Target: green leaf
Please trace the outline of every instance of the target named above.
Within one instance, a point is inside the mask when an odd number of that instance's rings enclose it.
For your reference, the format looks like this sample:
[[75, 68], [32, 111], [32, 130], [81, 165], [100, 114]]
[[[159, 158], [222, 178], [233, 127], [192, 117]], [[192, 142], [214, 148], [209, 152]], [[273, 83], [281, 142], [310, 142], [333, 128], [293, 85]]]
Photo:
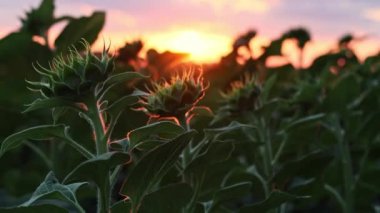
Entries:
[[322, 125], [327, 130], [334, 136], [337, 141], [338, 142], [344, 140], [344, 136], [345, 132], [342, 127], [342, 125], [340, 121], [341, 118], [340, 117], [337, 113], [329, 113]]
[[310, 198], [307, 196], [298, 196], [290, 194], [280, 191], [274, 191], [272, 192], [271, 192], [268, 198], [261, 202], [241, 208], [240, 213], [253, 213], [251, 212], [260, 213], [265, 213], [270, 210], [277, 207], [286, 202], [295, 200], [296, 199], [301, 199]]
[[[12, 77], [18, 77], [18, 83], [22, 82], [25, 89], [23, 80], [26, 78], [25, 72], [28, 71], [32, 72], [32, 68], [31, 64], [37, 60], [49, 60], [51, 55], [51, 51], [45, 46], [33, 41], [30, 33], [20, 31], [22, 32], [14, 32], [9, 34], [1, 39], [0, 40], [0, 63], [10, 66], [1, 67], [5, 75], [2, 79], [3, 81], [5, 76]], [[9, 78], [6, 80], [10, 80]]]
[[148, 76], [145, 76], [138, 72], [130, 71], [126, 72], [124, 72], [113, 75], [106, 79], [107, 80], [103, 83], [106, 85], [112, 85], [120, 83], [126, 82], [137, 79], [141, 79], [148, 78]]
[[236, 183], [236, 184], [225, 187], [216, 192], [213, 198], [212, 204], [210, 208], [210, 212], [219, 206], [222, 202], [227, 201], [233, 200], [234, 199], [241, 198], [249, 193], [251, 189], [252, 183], [250, 182], [242, 182], [240, 183]]
[[92, 181], [97, 184], [98, 188], [102, 188], [105, 182], [105, 178], [109, 177], [109, 171], [113, 168], [119, 165], [128, 163], [130, 160], [130, 155], [126, 153], [120, 152], [108, 152], [101, 155], [95, 157], [91, 159], [85, 161], [78, 165], [73, 171], [68, 174], [63, 182], [65, 183], [69, 182], [78, 181]]
[[23, 206], [30, 206], [34, 204], [36, 202], [40, 200], [51, 199], [57, 199], [69, 202], [70, 203], [74, 206], [80, 209], [77, 210], [83, 211], [83, 210], [80, 206], [76, 198], [76, 192], [79, 188], [85, 184], [87, 182], [75, 183], [67, 185], [60, 184], [53, 172], [49, 172], [45, 179], [38, 187], [32, 195], [32, 196], [29, 200], [22, 204], [20, 205]]
[[158, 146], [146, 154], [139, 160], [134, 168], [130, 171], [129, 175], [123, 185], [121, 189], [121, 194], [125, 195], [129, 197], [132, 203], [133, 210], [137, 211], [136, 210], [137, 206], [139, 206], [144, 196], [149, 193], [152, 189], [171, 168], [175, 163], [177, 161], [183, 150], [188, 144], [196, 131], [190, 131], [184, 133], [170, 141], [159, 146]]
[[108, 126], [108, 130], [107, 134], [108, 138], [112, 133], [114, 128], [118, 122], [119, 117], [121, 116], [122, 112], [134, 104], [139, 100], [140, 92], [136, 91], [133, 92], [133, 93], [123, 97], [117, 100], [104, 110], [110, 114], [111, 120]]
[[109, 145], [109, 147], [113, 150], [122, 151], [124, 152], [128, 150], [129, 145], [129, 141], [125, 138], [122, 139], [110, 142]]
[[[107, 78], [104, 83], [99, 86], [96, 90], [96, 95], [102, 99], [108, 91], [118, 84], [127, 82], [130, 83], [130, 81], [140, 79], [148, 78], [148, 76], [145, 76], [140, 73], [132, 71], [128, 71], [130, 72], [124, 72], [113, 75]], [[137, 89], [129, 96], [137, 96], [146, 95], [147, 93]]]
[[131, 94], [125, 96], [119, 99], [113, 103], [108, 107], [107, 107], [105, 111], [107, 111], [111, 113], [112, 115], [116, 115], [127, 108], [127, 107], [132, 105], [136, 103], [141, 95], [142, 94], [137, 91], [136, 91]]
[[144, 153], [147, 152], [164, 143], [168, 141], [167, 140], [163, 140], [151, 139], [153, 140], [148, 139], [148, 140], [143, 141], [139, 143], [139, 144], [132, 148], [134, 149], [130, 151], [136, 151], [136, 150], [140, 151]]
[[252, 184], [251, 182], [242, 182], [240, 183], [236, 183], [236, 184], [225, 187], [224, 187], [217, 192], [214, 197], [214, 201], [221, 202], [221, 201], [225, 201], [237, 198], [240, 198], [250, 192], [250, 188]]
[[342, 210], [342, 212], [348, 212], [348, 210], [346, 206], [346, 204], [343, 198], [335, 188], [327, 184], [325, 184], [324, 187], [326, 191], [328, 191], [337, 202], [340, 206]]
[[47, 99], [38, 99], [28, 105], [28, 107], [24, 112], [24, 113], [32, 111], [39, 109], [51, 108], [62, 107], [69, 107], [79, 111], [83, 111], [78, 104], [75, 103], [70, 101], [65, 100], [61, 98], [51, 98]]
[[6, 138], [1, 144], [0, 151], [0, 157], [6, 152], [17, 147], [23, 143], [24, 141], [29, 139], [32, 140], [46, 140], [53, 137], [58, 138], [65, 138], [65, 132], [67, 127], [63, 125], [42, 125], [44, 126], [31, 127], [33, 128], [26, 129], [19, 132], [11, 135]]
[[130, 143], [130, 148], [132, 149], [139, 145], [139, 143], [143, 142], [149, 139], [157, 139], [161, 138], [168, 139], [172, 139], [174, 138], [185, 131], [182, 127], [178, 125], [173, 122], [167, 121], [159, 121], [161, 122], [157, 122], [150, 124], [144, 126], [133, 130], [133, 131], [129, 132], [128, 135]]
[[255, 190], [258, 195], [262, 195], [263, 198], [265, 194], [265, 192], [269, 190], [268, 187], [266, 179], [263, 176], [257, 169], [255, 165], [252, 165], [246, 169], [246, 172], [252, 176], [251, 182], [255, 188]]
[[232, 153], [234, 149], [234, 147], [233, 142], [227, 141], [229, 142], [213, 142], [209, 144], [209, 145], [204, 152], [200, 154], [186, 166], [185, 173], [192, 173], [196, 175], [200, 175], [212, 165], [218, 163], [222, 162], [228, 159]]
[[264, 86], [262, 90], [262, 95], [261, 95], [263, 99], [265, 102], [269, 99], [271, 90], [273, 87], [277, 80], [277, 74], [275, 74], [271, 76], [270, 75], [269, 79], [266, 80], [264, 84]]
[[40, 205], [24, 207], [3, 208], [0, 208], [0, 213], [29, 213], [33, 212], [44, 213], [53, 213], [51, 212], [58, 213], [67, 213], [69, 212], [65, 209], [54, 205], [50, 205], [44, 204], [46, 205]]
[[19, 52], [21, 47], [21, 51], [26, 50], [32, 41], [32, 37], [33, 36], [28, 33], [24, 32], [15, 32], [9, 34], [1, 39], [0, 38], [0, 61], [2, 61], [1, 59], [6, 58], [7, 55], [15, 55]]
[[302, 102], [310, 102], [314, 103], [318, 101], [318, 97], [320, 96], [321, 92], [321, 88], [319, 84], [312, 84], [308, 82], [301, 82], [299, 86], [299, 91], [295, 94], [293, 98], [293, 102], [297, 103]]
[[325, 117], [325, 114], [323, 113], [318, 113], [320, 114], [310, 115], [294, 121], [292, 122], [283, 129], [286, 131], [297, 130], [298, 127], [307, 125], [311, 123], [314, 123], [321, 120], [321, 119]]
[[51, 115], [52, 113], [53, 124], [55, 124], [59, 123], [59, 119], [63, 117], [68, 110], [68, 108], [64, 107], [56, 107], [51, 110], [52, 111]]
[[271, 181], [276, 184], [280, 184], [290, 180], [296, 176], [310, 176], [317, 175], [321, 173], [322, 169], [324, 169], [332, 159], [333, 157], [321, 151], [315, 151], [311, 153], [301, 157], [301, 158], [295, 160], [291, 160], [284, 163], [282, 167], [280, 167], [274, 175]]
[[131, 208], [131, 202], [129, 201], [122, 200], [118, 202], [116, 202], [116, 203], [112, 205], [111, 210], [110, 212], [115, 213], [123, 213], [130, 212]]
[[158, 190], [146, 195], [142, 201], [141, 205], [139, 209], [139, 213], [174, 213], [183, 212], [187, 204], [190, 203], [193, 193], [192, 188], [188, 184], [184, 183], [175, 183], [177, 184], [172, 184], [158, 189]]
[[231, 138], [230, 135], [237, 132], [237, 134], [242, 135], [241, 131], [242, 131], [245, 129], [251, 129], [255, 128], [254, 126], [240, 123], [235, 121], [233, 121], [227, 126], [218, 128], [206, 129], [204, 131], [207, 136], [210, 136], [216, 138], [214, 139]]
[[[3, 120], [7, 120], [6, 124], [2, 122], [5, 127], [1, 129], [2, 137], [1, 142], [4, 137], [12, 133], [21, 126], [25, 126], [25, 121], [31, 118], [20, 115], [20, 111], [24, 110], [23, 104], [32, 102], [36, 97], [28, 91], [25, 79], [36, 79], [37, 74], [33, 69], [32, 64], [37, 60], [41, 62], [46, 62], [51, 59], [52, 52], [49, 48], [33, 41], [31, 33], [25, 32], [14, 32], [0, 39], [0, 63], [2, 76], [0, 80], [0, 104], [1, 102], [0, 116]], [[17, 117], [23, 116], [26, 119], [15, 118]]]
[[356, 99], [360, 94], [361, 90], [360, 86], [359, 81], [353, 74], [349, 74], [341, 77], [333, 88], [329, 91], [328, 90], [327, 96], [325, 99], [324, 104], [327, 109], [328, 110], [333, 111], [340, 112], [347, 109], [350, 105], [350, 104], [356, 100]]
[[287, 108], [289, 101], [281, 98], [275, 98], [270, 100], [269, 101], [262, 104], [262, 106], [261, 106], [255, 110], [254, 114], [258, 117], [270, 117], [273, 113], [273, 112], [277, 111], [282, 108]]
[[62, 125], [41, 125], [43, 126], [38, 126], [23, 130], [9, 136], [1, 143], [0, 152], [0, 157], [6, 152], [17, 147], [22, 144], [26, 140], [47, 140], [51, 138], [56, 138], [60, 139], [64, 141], [70, 145], [87, 158], [90, 158], [94, 155], [85, 148], [70, 138], [67, 132], [68, 132], [69, 127]]
[[57, 38], [55, 41], [55, 46], [58, 52], [63, 52], [68, 50], [67, 48], [72, 45], [75, 45], [76, 49], [81, 50], [85, 47], [77, 43], [82, 39], [86, 40], [88, 43], [92, 44], [97, 39], [98, 35], [102, 29], [105, 22], [105, 13], [97, 11], [92, 14], [91, 16], [87, 17], [81, 17], [77, 19], [72, 19]]

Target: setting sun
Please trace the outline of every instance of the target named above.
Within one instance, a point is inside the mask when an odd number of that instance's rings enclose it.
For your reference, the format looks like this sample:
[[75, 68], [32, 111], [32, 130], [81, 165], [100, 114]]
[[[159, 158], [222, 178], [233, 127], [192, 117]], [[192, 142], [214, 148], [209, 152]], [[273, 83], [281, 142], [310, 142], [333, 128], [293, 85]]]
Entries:
[[230, 50], [231, 39], [225, 36], [204, 32], [192, 30], [177, 30], [166, 33], [152, 36], [147, 44], [149, 46], [156, 47], [158, 51], [170, 50], [176, 52], [189, 53], [189, 60], [200, 62], [208, 62], [217, 60], [222, 55], [226, 53]]

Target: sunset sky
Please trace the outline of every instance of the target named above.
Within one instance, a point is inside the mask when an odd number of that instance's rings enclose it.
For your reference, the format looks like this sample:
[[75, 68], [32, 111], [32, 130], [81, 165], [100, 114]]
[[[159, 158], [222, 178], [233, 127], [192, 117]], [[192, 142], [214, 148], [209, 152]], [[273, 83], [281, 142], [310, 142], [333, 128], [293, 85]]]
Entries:
[[[216, 61], [229, 51], [234, 38], [240, 34], [252, 28], [258, 30], [258, 37], [252, 43], [253, 49], [257, 51], [271, 39], [278, 37], [288, 28], [303, 26], [309, 29], [312, 35], [312, 43], [306, 47], [306, 54], [309, 62], [315, 56], [330, 50], [340, 36], [346, 33], [352, 33], [359, 36], [369, 36], [366, 40], [354, 44], [360, 57], [378, 52], [380, 48], [380, 1], [374, 0], [269, 0], [133, 0], [114, 0], [110, 1], [90, 0], [56, 0], [56, 16], [68, 14], [76, 16], [89, 15], [95, 10], [105, 10], [107, 14], [106, 25], [95, 47], [99, 47], [104, 40], [111, 40], [114, 48], [121, 46], [124, 42], [142, 38], [147, 48], [153, 47], [161, 51], [168, 50], [192, 53], [191, 59], [201, 62], [209, 62]], [[0, 5], [0, 38], [20, 26], [19, 17], [24, 16], [24, 11], [29, 10], [32, 6], [36, 6], [41, 2], [37, 0], [21, 0], [7, 1], [1, 0]], [[291, 61], [297, 61], [292, 44], [284, 44], [284, 54], [289, 56]], [[50, 32], [54, 38], [63, 26], [62, 23]]]

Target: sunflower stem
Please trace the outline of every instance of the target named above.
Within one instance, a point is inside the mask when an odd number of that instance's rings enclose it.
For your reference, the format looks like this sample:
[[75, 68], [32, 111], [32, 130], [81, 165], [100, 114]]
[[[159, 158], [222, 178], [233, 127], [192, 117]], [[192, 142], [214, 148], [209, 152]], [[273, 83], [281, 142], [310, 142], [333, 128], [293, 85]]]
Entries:
[[97, 156], [105, 153], [108, 151], [107, 143], [108, 139], [104, 136], [106, 136], [106, 130], [105, 126], [104, 119], [100, 111], [99, 106], [98, 100], [94, 99], [96, 100], [90, 100], [87, 105], [88, 109], [88, 116], [91, 120], [92, 124], [91, 124], [93, 129], [95, 140]]
[[345, 202], [345, 208], [342, 210], [346, 213], [352, 213], [354, 210], [354, 179], [353, 171], [352, 166], [351, 156], [348, 142], [343, 138], [345, 137], [342, 137], [338, 139], [338, 143], [339, 149], [341, 155], [341, 159], [343, 176], [344, 196]]
[[[182, 155], [182, 167], [184, 171], [187, 165], [188, 165], [191, 160], [191, 141], [185, 148]], [[178, 120], [180, 124], [185, 130], [185, 131], [189, 131], [190, 129], [189, 122], [188, 124], [187, 117], [185, 115], [178, 119]], [[183, 174], [183, 179], [186, 180], [185, 174]]]
[[[99, 101], [95, 98], [92, 99], [87, 102], [88, 112], [88, 117], [90, 118], [92, 127], [94, 132], [95, 141], [96, 147], [96, 151], [98, 156], [107, 152], [108, 152], [108, 139], [106, 136], [106, 130], [103, 116], [100, 110], [99, 105], [100, 107]], [[108, 173], [104, 179], [104, 183], [102, 187], [98, 187], [98, 191], [97, 195], [98, 199], [98, 213], [105, 213], [109, 212], [110, 207], [111, 187], [110, 177]]]

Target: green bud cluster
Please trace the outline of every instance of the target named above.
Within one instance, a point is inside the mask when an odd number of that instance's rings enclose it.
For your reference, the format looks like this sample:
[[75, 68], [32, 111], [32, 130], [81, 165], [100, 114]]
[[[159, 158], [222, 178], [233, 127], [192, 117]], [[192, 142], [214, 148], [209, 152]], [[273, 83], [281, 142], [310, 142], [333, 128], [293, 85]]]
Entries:
[[141, 100], [142, 110], [152, 117], [176, 117], [176, 118], [184, 116], [203, 98], [206, 89], [202, 75], [202, 72], [196, 73], [192, 70], [188, 70], [181, 73], [181, 75], [177, 73], [170, 80], [163, 83], [157, 83], [153, 84], [153, 89], [149, 91], [146, 96], [143, 96]]
[[83, 42], [85, 49], [84, 54], [82, 54], [74, 48], [71, 49], [66, 57], [61, 56], [54, 58], [50, 64], [49, 68], [40, 67], [34, 69], [44, 78], [39, 82], [29, 82], [32, 86], [36, 87], [42, 94], [45, 98], [58, 97], [73, 101], [79, 101], [89, 95], [93, 95], [96, 87], [100, 83], [106, 80], [110, 74], [114, 69], [114, 58], [108, 55], [108, 49], [104, 49], [100, 58], [93, 54], [91, 51], [88, 43]]
[[237, 115], [241, 113], [253, 110], [257, 108], [259, 96], [261, 92], [260, 87], [253, 77], [249, 75], [245, 75], [243, 79], [239, 81], [232, 82], [230, 91], [226, 93], [222, 93], [223, 100], [222, 103], [223, 107], [219, 110], [232, 115]]
[[54, 5], [54, 1], [50, 0], [44, 0], [44, 2], [43, 0], [38, 8], [32, 8], [30, 11], [26, 12], [26, 16], [25, 18], [21, 18], [22, 25], [21, 30], [24, 31], [31, 33], [33, 35], [44, 36], [47, 32], [47, 31], [52, 24], [58, 20], [55, 20], [53, 12], [55, 7]]

